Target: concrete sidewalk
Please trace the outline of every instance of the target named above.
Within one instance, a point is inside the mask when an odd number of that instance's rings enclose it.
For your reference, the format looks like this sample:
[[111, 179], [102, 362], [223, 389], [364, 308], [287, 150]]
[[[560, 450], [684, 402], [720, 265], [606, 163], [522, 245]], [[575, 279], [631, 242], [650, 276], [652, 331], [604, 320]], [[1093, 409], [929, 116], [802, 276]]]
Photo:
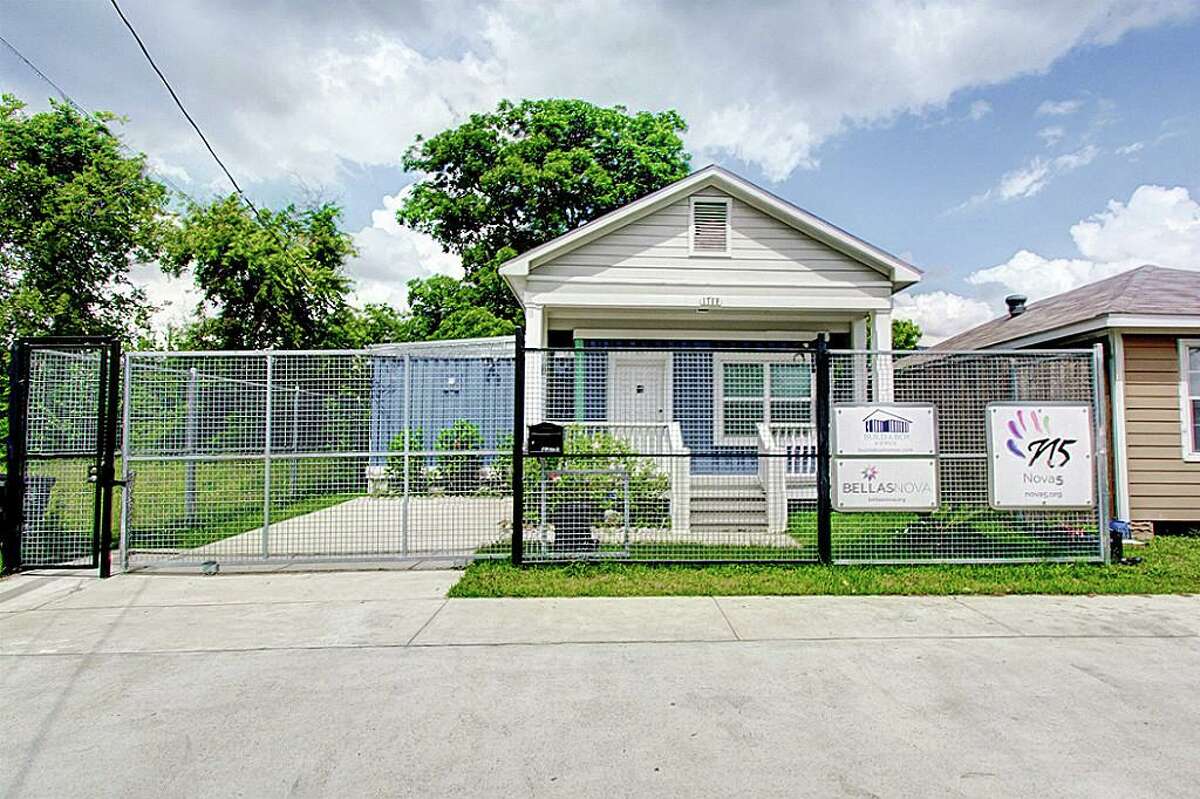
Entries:
[[216, 576], [122, 576], [103, 582], [88, 578], [26, 576], [0, 581], [0, 795], [8, 796], [727, 795], [900, 796], [926, 795], [1193, 796], [1200, 772], [1200, 597], [998, 598], [798, 597], [516, 600], [444, 600], [455, 572], [417, 571]]

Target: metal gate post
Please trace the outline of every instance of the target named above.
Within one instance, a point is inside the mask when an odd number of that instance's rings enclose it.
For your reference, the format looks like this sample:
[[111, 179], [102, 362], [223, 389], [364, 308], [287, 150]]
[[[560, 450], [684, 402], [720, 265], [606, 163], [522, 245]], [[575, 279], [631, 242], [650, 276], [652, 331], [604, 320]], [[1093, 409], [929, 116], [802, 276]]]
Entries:
[[116, 480], [115, 473], [115, 456], [118, 412], [121, 347], [119, 341], [114, 339], [105, 350], [107, 361], [104, 366], [107, 370], [101, 381], [105, 392], [101, 405], [103, 438], [101, 462], [99, 472], [99, 484], [101, 504], [101, 516], [99, 546], [99, 577], [106, 578], [111, 575], [113, 492]]
[[1103, 358], [1103, 344], [1097, 343], [1093, 346], [1092, 359], [1092, 376], [1094, 416], [1095, 471], [1097, 484], [1096, 490], [1098, 531], [1100, 540], [1101, 558], [1104, 563], [1110, 563], [1112, 556], [1110, 549], [1109, 516], [1108, 451], [1109, 451], [1102, 377], [1104, 373]]
[[196, 437], [198, 420], [196, 407], [197, 395], [198, 369], [193, 366], [188, 371], [185, 398], [185, 424], [184, 447], [187, 458], [184, 465], [184, 510], [185, 524], [190, 527], [196, 524], [196, 478], [197, 464], [195, 460]]
[[131, 447], [131, 398], [132, 360], [129, 354], [125, 354], [122, 359], [123, 371], [122, 433], [121, 442], [122, 476], [121, 480], [122, 490], [122, 510], [120, 518], [119, 543], [121, 565], [122, 571], [128, 571], [129, 565], [128, 539], [133, 501], [132, 494], [132, 470], [130, 461]]
[[816, 409], [815, 417], [817, 440], [817, 530], [818, 558], [821, 563], [832, 563], [832, 535], [831, 526], [832, 516], [830, 466], [831, 459], [829, 430], [830, 424], [830, 392], [831, 388], [830, 359], [827, 336], [823, 333], [818, 335], [815, 354], [816, 366]]
[[526, 366], [525, 359], [525, 330], [519, 327], [515, 333], [514, 370], [514, 403], [512, 449], [512, 491], [513, 495], [511, 560], [514, 565], [521, 566], [523, 561], [523, 488]]
[[[411, 354], [406, 352], [404, 358], [403, 435], [403, 471], [402, 528], [402, 555], [407, 558], [409, 549], [410, 501], [410, 495], [412, 487], [410, 482], [411, 456], [411, 437], [412, 433], [411, 416], [411, 387], [412, 383], [411, 370]], [[424, 449], [423, 441], [420, 449]]]
[[25, 423], [28, 362], [28, 350], [23, 341], [19, 340], [12, 346], [8, 378], [9, 425], [6, 452], [7, 475], [6, 479], [4, 525], [0, 542], [3, 558], [3, 573], [15, 572], [21, 565], [21, 530], [23, 521], [26, 461], [25, 455], [26, 443]]
[[264, 448], [263, 453], [264, 463], [263, 520], [261, 540], [261, 556], [265, 559], [269, 557], [269, 539], [271, 500], [271, 456], [272, 434], [272, 394], [273, 354], [269, 353], [266, 356], [266, 373], [265, 378], [266, 388], [264, 438]]

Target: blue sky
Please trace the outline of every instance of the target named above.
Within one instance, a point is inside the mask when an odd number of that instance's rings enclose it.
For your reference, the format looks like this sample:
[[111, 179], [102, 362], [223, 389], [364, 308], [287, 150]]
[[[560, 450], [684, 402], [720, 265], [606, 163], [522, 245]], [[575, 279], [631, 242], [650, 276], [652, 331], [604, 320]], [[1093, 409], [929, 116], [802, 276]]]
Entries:
[[[404, 280], [457, 268], [434, 244], [394, 224], [395, 198], [412, 179], [397, 164], [415, 134], [435, 132], [503, 97], [575, 96], [642, 109], [678, 108], [692, 125], [686, 140], [698, 166], [714, 160], [926, 270], [926, 281], [898, 298], [898, 313], [918, 319], [934, 340], [999, 313], [1004, 293], [1044, 296], [1146, 262], [1200, 269], [1200, 109], [1195, 81], [1200, 65], [1199, 0], [1075, 0], [940, 2], [655, 3], [510, 0], [354, 3], [126, 0], [122, 5], [217, 148], [257, 199], [274, 204], [319, 196], [340, 201], [362, 254], [351, 266], [362, 299], [403, 303]], [[30, 2], [7, 6], [3, 34], [83, 105], [126, 114], [125, 138], [150, 156], [157, 169], [198, 199], [229, 190], [106, 3]], [[0, 49], [2, 86], [41, 108], [52, 91], [9, 53]], [[166, 280], [148, 266], [137, 273], [165, 309], [162, 319], [179, 318], [194, 302], [185, 282]]]

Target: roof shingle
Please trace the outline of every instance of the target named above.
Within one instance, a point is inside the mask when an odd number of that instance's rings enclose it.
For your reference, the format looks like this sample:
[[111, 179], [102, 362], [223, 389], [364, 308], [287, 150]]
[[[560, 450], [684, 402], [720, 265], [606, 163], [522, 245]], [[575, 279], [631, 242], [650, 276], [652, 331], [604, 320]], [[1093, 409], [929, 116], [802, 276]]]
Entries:
[[965, 350], [985, 348], [1024, 337], [1112, 314], [1163, 315], [1200, 315], [1200, 272], [1146, 265], [1103, 280], [1029, 304], [1023, 314], [1013, 317], [1006, 315], [983, 324], [945, 340], [932, 348], [936, 350], [960, 349]]

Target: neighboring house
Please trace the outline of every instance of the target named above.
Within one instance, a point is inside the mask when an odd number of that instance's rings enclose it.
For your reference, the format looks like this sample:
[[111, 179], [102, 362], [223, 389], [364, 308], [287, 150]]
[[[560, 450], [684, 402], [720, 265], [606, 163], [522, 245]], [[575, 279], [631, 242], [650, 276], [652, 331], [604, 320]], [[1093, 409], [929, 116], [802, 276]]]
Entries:
[[[809, 346], [819, 333], [828, 333], [833, 347], [890, 349], [893, 295], [922, 279], [920, 270], [718, 166], [709, 166], [506, 262], [499, 270], [524, 309], [527, 347], [573, 350], [534, 366], [545, 378], [544, 390], [534, 391], [527, 401], [526, 420], [568, 422], [620, 430], [638, 452], [698, 453], [696, 457], [669, 462], [697, 479], [672, 479], [673, 487], [692, 482], [702, 486], [706, 475], [724, 474], [723, 487], [753, 479], [764, 439], [793, 453], [805, 451], [812, 434], [812, 360], [796, 360], [794, 350]], [[792, 472], [804, 471], [811, 494], [814, 459], [798, 456], [788, 461]]]
[[983, 324], [939, 344], [933, 350], [1010, 349], [1076, 347], [1103, 343], [1105, 352], [1112, 481], [1115, 517], [1133, 522], [1135, 536], [1146, 537], [1157, 529], [1200, 526], [1200, 272], [1145, 266], [1026, 306], [1022, 297], [1009, 297], [1010, 315]]

